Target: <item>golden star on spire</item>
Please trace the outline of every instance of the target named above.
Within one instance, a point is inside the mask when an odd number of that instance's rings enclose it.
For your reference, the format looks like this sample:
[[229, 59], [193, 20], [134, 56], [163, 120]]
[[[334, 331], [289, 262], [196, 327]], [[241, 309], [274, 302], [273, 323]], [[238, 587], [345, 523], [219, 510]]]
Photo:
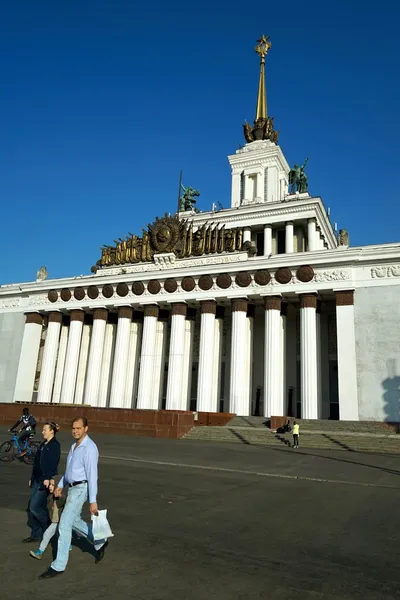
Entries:
[[261, 39], [257, 40], [258, 44], [255, 48], [255, 51], [260, 57], [262, 61], [265, 57], [268, 51], [272, 46], [272, 44], [269, 40], [271, 36], [267, 36], [267, 38], [264, 34], [259, 38]]

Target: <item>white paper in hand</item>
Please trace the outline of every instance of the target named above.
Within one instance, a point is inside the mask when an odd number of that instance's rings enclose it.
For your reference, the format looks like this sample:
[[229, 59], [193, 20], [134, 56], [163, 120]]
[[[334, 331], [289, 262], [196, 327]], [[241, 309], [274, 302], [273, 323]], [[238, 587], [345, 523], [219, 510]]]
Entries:
[[114, 536], [111, 529], [107, 519], [107, 509], [103, 509], [98, 511], [98, 515], [91, 515], [92, 523], [92, 530], [94, 541], [103, 540]]

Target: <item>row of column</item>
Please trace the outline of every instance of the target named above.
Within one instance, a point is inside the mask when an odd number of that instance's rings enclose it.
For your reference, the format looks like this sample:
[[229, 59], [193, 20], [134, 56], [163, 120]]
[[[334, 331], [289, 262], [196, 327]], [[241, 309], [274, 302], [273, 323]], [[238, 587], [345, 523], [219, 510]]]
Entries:
[[[325, 245], [323, 236], [320, 228], [317, 224], [315, 218], [310, 218], [307, 223], [307, 250], [312, 251], [324, 249]], [[294, 253], [294, 221], [287, 221], [285, 224], [285, 253]], [[264, 256], [268, 256], [272, 254], [272, 225], [264, 225]], [[251, 241], [251, 227], [245, 227], [243, 231], [243, 242]], [[302, 247], [304, 236], [302, 229], [299, 229], [297, 233], [298, 239], [297, 241], [298, 247]]]
[[[49, 312], [47, 333], [42, 362], [38, 398], [38, 402], [84, 403], [89, 405], [131, 408], [137, 395], [137, 408], [156, 409], [161, 408], [166, 346], [166, 321], [161, 320], [158, 305], [149, 305], [144, 308], [143, 318], [130, 307], [119, 307], [117, 321], [110, 322], [110, 317], [116, 317], [102, 307], [93, 312], [93, 327], [85, 322], [85, 311], [71, 310], [69, 327], [63, 324], [62, 313]], [[286, 305], [278, 295], [264, 297], [265, 320], [264, 329], [264, 413], [266, 417], [286, 415]], [[251, 414], [254, 313], [254, 307], [244, 298], [232, 299], [230, 365], [229, 412], [245, 416]], [[197, 394], [197, 411], [219, 412], [223, 326], [223, 309], [212, 299], [200, 302], [200, 337]], [[194, 314], [185, 303], [172, 303], [166, 402], [166, 408], [172, 410], [188, 410], [190, 401], [194, 327]], [[302, 418], [311, 419], [321, 418], [321, 402], [320, 319], [317, 294], [302, 294], [300, 298], [300, 350]], [[340, 415], [342, 419], [356, 420], [358, 416], [354, 322], [354, 295], [351, 290], [336, 292], [338, 345], [338, 370]], [[26, 402], [31, 400], [39, 349], [43, 317], [36, 313], [28, 313], [26, 319], [14, 400]]]

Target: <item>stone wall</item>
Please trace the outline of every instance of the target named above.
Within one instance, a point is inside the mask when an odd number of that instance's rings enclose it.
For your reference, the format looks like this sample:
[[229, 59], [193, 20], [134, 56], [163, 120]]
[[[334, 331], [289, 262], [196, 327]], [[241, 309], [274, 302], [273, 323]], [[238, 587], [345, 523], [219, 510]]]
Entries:
[[10, 312], [6, 313], [0, 313], [0, 402], [12, 402], [13, 400], [15, 386], [23, 336], [25, 320], [24, 314], [20, 312]]
[[396, 423], [400, 422], [400, 286], [384, 286], [357, 289], [355, 293], [355, 322], [359, 419], [384, 421]]

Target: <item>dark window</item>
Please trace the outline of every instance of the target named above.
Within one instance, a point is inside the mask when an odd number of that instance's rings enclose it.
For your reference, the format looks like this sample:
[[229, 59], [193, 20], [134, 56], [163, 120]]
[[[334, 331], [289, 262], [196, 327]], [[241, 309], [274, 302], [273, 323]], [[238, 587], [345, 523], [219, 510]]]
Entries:
[[260, 232], [256, 234], [256, 240], [257, 252], [257, 256], [263, 256], [264, 254], [264, 232]]
[[285, 253], [285, 230], [283, 229], [277, 231], [277, 254], [281, 254]]

